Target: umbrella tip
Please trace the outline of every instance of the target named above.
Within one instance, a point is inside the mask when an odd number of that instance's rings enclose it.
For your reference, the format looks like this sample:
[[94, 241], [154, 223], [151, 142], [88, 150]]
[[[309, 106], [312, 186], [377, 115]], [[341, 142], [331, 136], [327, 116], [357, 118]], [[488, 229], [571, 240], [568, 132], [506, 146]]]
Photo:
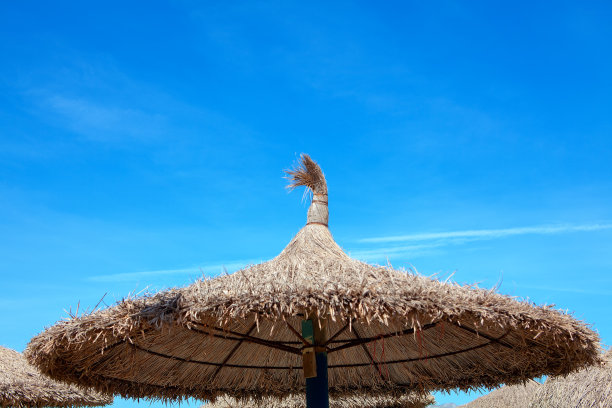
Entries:
[[297, 166], [291, 170], [286, 170], [287, 178], [290, 181], [287, 187], [291, 190], [301, 186], [307, 187], [313, 194], [311, 205], [308, 211], [307, 224], [320, 224], [328, 227], [328, 198], [326, 181], [323, 172], [317, 163], [311, 159], [308, 154], [303, 153]]

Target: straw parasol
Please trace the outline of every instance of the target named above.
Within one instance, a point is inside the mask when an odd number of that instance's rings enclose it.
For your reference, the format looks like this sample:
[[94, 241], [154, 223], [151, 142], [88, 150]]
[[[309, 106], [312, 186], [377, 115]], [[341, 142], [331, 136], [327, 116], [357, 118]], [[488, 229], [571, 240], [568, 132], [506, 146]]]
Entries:
[[540, 384], [534, 381], [530, 381], [525, 384], [520, 384], [508, 386], [504, 386], [498, 389], [492, 391], [488, 394], [478, 398], [467, 404], [462, 406], [466, 408], [527, 408], [535, 393], [540, 386]]
[[58, 407], [81, 406], [100, 406], [110, 404], [113, 398], [104, 396], [94, 392], [84, 390], [75, 386], [59, 383], [41, 374], [35, 367], [31, 366], [21, 354], [13, 350], [0, 346], [0, 407]]
[[604, 363], [600, 366], [590, 367], [582, 371], [563, 377], [549, 379], [538, 389], [533, 398], [530, 408], [607, 408], [612, 407], [612, 348], [604, 356]]
[[[330, 400], [330, 408], [424, 408], [436, 402], [433, 395], [405, 394], [397, 397], [383, 396], [353, 395], [334, 398]], [[238, 400], [232, 397], [226, 396], [220, 396], [215, 402], [201, 406], [201, 408], [306, 408], [306, 400], [304, 396], [294, 395], [283, 399], [271, 397], [260, 399]]]
[[537, 376], [566, 374], [599, 361], [598, 335], [571, 316], [549, 306], [542, 307], [476, 287], [444, 282], [386, 266], [371, 265], [350, 258], [335, 242], [328, 228], [328, 187], [320, 167], [305, 154], [297, 168], [288, 172], [291, 188], [305, 186], [313, 193], [306, 224], [275, 259], [219, 277], [199, 280], [189, 286], [122, 300], [112, 307], [58, 323], [33, 338], [26, 351], [29, 360], [53, 378], [86, 385], [127, 397], [178, 400], [186, 396], [213, 400], [219, 395], [228, 394], [238, 398], [279, 397], [306, 390], [309, 406], [327, 406], [327, 394], [345, 394], [357, 390], [370, 394], [476, 388], [518, 383]]

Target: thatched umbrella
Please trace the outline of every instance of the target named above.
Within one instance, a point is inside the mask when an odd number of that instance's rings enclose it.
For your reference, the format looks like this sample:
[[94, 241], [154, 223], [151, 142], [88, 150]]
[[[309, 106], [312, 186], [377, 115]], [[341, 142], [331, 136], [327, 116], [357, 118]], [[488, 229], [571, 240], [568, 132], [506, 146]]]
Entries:
[[43, 375], [34, 367], [29, 364], [22, 354], [10, 349], [0, 346], [0, 407], [56, 407], [89, 406], [102, 406], [112, 403], [112, 398], [91, 391], [87, 391], [78, 387], [57, 382]]
[[492, 391], [486, 395], [482, 396], [467, 404], [462, 406], [466, 408], [527, 408], [533, 398], [534, 394], [541, 385], [533, 380], [524, 384], [519, 384], [508, 386], [504, 386], [498, 389]]
[[568, 376], [548, 379], [536, 392], [529, 408], [608, 408], [612, 407], [612, 348], [604, 356], [604, 363], [599, 366], [594, 366]]
[[[436, 402], [432, 395], [423, 395], [412, 393], [394, 397], [381, 395], [375, 396], [356, 394], [340, 397], [330, 399], [330, 408], [424, 408]], [[295, 395], [282, 399], [271, 397], [256, 399], [238, 400], [229, 396], [219, 396], [214, 403], [210, 403], [202, 406], [199, 408], [306, 408], [306, 399], [304, 395], [299, 396]]]
[[535, 376], [566, 374], [599, 361], [598, 336], [584, 324], [551, 307], [540, 307], [483, 289], [443, 282], [392, 268], [367, 264], [350, 258], [335, 242], [328, 228], [327, 184], [319, 166], [304, 154], [300, 168], [288, 172], [292, 187], [305, 186], [314, 193], [306, 224], [276, 258], [221, 277], [200, 280], [186, 287], [168, 290], [152, 295], [126, 299], [107, 309], [58, 323], [32, 339], [26, 352], [30, 361], [55, 378], [87, 385], [129, 397], [146, 397], [173, 400], [188, 396], [213, 400], [217, 395], [228, 394], [238, 397], [282, 396], [306, 390], [309, 406], [328, 406], [328, 393], [340, 394], [358, 390], [367, 393], [383, 393], [478, 388], [523, 382]]

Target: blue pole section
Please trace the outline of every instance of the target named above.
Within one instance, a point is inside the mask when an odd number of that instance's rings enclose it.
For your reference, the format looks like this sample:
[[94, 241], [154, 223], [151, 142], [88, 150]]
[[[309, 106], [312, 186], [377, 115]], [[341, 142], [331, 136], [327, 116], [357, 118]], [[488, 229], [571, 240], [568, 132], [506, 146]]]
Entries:
[[306, 396], [307, 408], [329, 408], [328, 374], [327, 352], [321, 352], [316, 354], [317, 377], [306, 379]]
[[326, 335], [325, 320], [314, 322], [312, 318], [307, 320], [302, 321], [302, 337], [312, 345], [311, 347], [306, 347], [303, 352], [304, 374], [306, 381], [306, 408], [329, 408], [328, 371], [328, 367], [327, 354], [323, 345], [326, 340]]

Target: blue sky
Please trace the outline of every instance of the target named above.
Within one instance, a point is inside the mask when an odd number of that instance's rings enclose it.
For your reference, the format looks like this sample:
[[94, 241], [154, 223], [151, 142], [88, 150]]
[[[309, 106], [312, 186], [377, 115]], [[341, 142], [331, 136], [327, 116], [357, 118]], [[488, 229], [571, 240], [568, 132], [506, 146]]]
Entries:
[[[569, 310], [598, 330], [605, 344], [612, 344], [612, 25], [612, 8], [608, 2], [517, 2], [492, 5], [488, 2], [205, 2], [19, 2], [0, 3], [0, 269], [3, 284], [0, 344], [22, 351], [31, 336], [65, 316], [66, 310], [112, 302], [132, 292], [187, 284], [203, 274], [210, 276], [274, 257], [305, 222], [307, 205], [299, 191], [288, 195], [282, 173], [305, 151], [321, 164], [330, 184], [330, 229], [341, 246], [354, 256], [372, 262], [414, 268], [421, 273], [489, 287], [500, 284], [500, 292]], [[437, 395], [439, 402], [467, 402], [476, 395]], [[136, 406], [136, 402], [117, 399], [116, 407]]]

